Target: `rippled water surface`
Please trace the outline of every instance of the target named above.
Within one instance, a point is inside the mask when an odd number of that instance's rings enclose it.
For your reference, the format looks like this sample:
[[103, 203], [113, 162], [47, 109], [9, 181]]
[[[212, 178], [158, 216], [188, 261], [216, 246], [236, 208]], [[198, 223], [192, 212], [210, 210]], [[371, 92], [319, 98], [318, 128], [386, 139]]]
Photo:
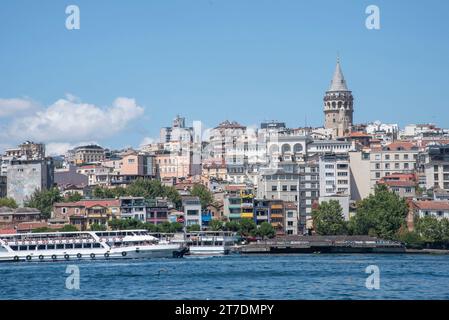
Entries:
[[[246, 256], [234, 255], [219, 257], [189, 257], [181, 259], [168, 259], [83, 262], [39, 263], [0, 263], [0, 299], [195, 299], [449, 299], [449, 255], [318, 255], [262, 255]], [[368, 274], [364, 271], [368, 265], [377, 265], [380, 270], [380, 290], [370, 290], [366, 288], [365, 283]], [[67, 267], [73, 264], [78, 265], [80, 272], [80, 290], [70, 290], [66, 289]]]

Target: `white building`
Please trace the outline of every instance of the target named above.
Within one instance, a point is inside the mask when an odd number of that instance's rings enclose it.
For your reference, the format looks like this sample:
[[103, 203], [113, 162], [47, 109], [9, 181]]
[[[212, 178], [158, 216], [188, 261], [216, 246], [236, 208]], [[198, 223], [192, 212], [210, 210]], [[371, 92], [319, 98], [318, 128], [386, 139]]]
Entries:
[[182, 201], [184, 213], [184, 219], [186, 228], [187, 227], [193, 225], [197, 225], [201, 226], [202, 224], [202, 220], [201, 211], [202, 213], [200, 200], [198, 197], [190, 196], [185, 196], [187, 197], [183, 197]]
[[320, 197], [325, 197], [337, 195], [343, 195], [350, 196], [350, 181], [349, 158], [348, 154], [328, 154], [320, 157], [319, 163], [320, 181]]
[[432, 216], [440, 219], [444, 218], [449, 219], [449, 201], [413, 201], [413, 207], [415, 215], [421, 218], [428, 216]]

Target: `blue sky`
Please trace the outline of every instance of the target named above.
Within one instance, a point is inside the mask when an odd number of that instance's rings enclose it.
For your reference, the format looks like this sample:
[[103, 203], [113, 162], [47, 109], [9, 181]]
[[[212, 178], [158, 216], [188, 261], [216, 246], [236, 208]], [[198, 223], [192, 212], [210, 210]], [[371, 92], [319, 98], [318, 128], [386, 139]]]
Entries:
[[[330, 83], [338, 52], [346, 80], [355, 97], [355, 123], [378, 120], [404, 124], [420, 122], [432, 122], [449, 128], [448, 101], [445, 97], [449, 84], [449, 0], [416, 1], [280, 0], [160, 0], [104, 1], [100, 0], [40, 1], [2, 0], [0, 5], [0, 113], [1, 147], [15, 144], [26, 138], [64, 146], [86, 141], [95, 141], [110, 147], [138, 146], [145, 137], [157, 138], [161, 126], [169, 125], [176, 114], [185, 115], [188, 121], [201, 120], [208, 126], [214, 126], [226, 118], [251, 126], [267, 119], [283, 120], [291, 127], [303, 126], [306, 118], [309, 125], [321, 126], [323, 121], [322, 98]], [[69, 31], [65, 27], [65, 7], [72, 4], [78, 5], [81, 12], [81, 29]], [[365, 7], [374, 3], [380, 8], [381, 30], [365, 29]], [[84, 122], [82, 117], [64, 115], [81, 104], [89, 117], [90, 122], [77, 128], [70, 121]], [[112, 110], [119, 119], [105, 115]]]

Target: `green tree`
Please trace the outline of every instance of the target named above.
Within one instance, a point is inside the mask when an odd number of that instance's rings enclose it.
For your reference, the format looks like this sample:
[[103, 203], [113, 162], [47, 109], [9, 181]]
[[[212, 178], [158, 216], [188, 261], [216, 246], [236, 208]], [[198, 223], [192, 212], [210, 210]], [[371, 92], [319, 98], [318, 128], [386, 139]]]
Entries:
[[17, 203], [16, 202], [13, 198], [7, 197], [3, 198], [0, 198], [0, 207], [6, 207], [13, 208], [13, 209], [18, 207]]
[[97, 224], [94, 224], [90, 225], [90, 230], [93, 231], [106, 231], [107, 229], [106, 225]]
[[417, 220], [416, 228], [416, 232], [421, 236], [424, 241], [429, 243], [442, 242], [443, 240], [443, 234], [442, 225], [436, 217], [430, 216], [426, 216]]
[[201, 204], [201, 205], [203, 209], [207, 208], [207, 206], [213, 203], [214, 199], [213, 195], [206, 186], [205, 186], [201, 184], [195, 184], [192, 188], [190, 192], [191, 195], [199, 197]]
[[78, 231], [78, 229], [73, 225], [67, 224], [62, 227], [64, 228], [59, 229], [59, 231], [64, 232], [71, 232]]
[[231, 231], [235, 232], [239, 231], [240, 228], [240, 224], [236, 221], [227, 221], [224, 228], [227, 231]]
[[165, 186], [164, 189], [164, 193], [162, 196], [166, 197], [174, 204], [176, 208], [180, 208], [182, 204], [182, 201], [181, 196], [174, 186]]
[[187, 227], [187, 232], [191, 232], [200, 231], [201, 229], [200, 225], [196, 224], [194, 224]]
[[368, 235], [377, 236], [386, 239], [395, 239], [400, 228], [405, 222], [405, 219], [407, 215], [408, 209], [405, 199], [401, 199], [397, 194], [388, 190], [387, 186], [383, 185], [376, 185], [375, 193], [357, 203], [357, 212], [351, 220], [349, 224], [352, 234], [359, 235]]
[[258, 228], [256, 234], [264, 239], [267, 238], [274, 238], [276, 234], [276, 232], [274, 228], [270, 223], [266, 222], [262, 222]]
[[32, 230], [32, 233], [44, 233], [53, 232], [57, 231], [55, 229], [51, 229], [47, 227], [40, 227], [42, 228], [37, 228]]
[[446, 245], [449, 245], [449, 219], [442, 219], [440, 223], [441, 229], [441, 231], [442, 241], [445, 242]]
[[65, 197], [64, 201], [67, 202], [77, 202], [83, 199], [82, 198], [82, 197], [80, 193], [76, 192], [72, 193], [69, 194], [69, 195]]
[[110, 199], [117, 198], [119, 197], [128, 195], [128, 190], [127, 192], [126, 188], [121, 187], [109, 188], [97, 186], [93, 189], [92, 194], [93, 198], [102, 199]]
[[172, 224], [171, 222], [170, 228], [170, 232], [174, 233], [183, 231], [184, 225], [178, 222], [173, 222]]
[[339, 202], [335, 200], [331, 200], [328, 202], [322, 202], [317, 209], [314, 209], [312, 213], [315, 231], [321, 235], [342, 235], [347, 233], [347, 227], [342, 213], [342, 209]]
[[29, 199], [25, 201], [25, 206], [28, 207], [36, 208], [40, 210], [44, 218], [48, 219], [51, 215], [53, 204], [57, 202], [61, 202], [63, 199], [58, 189], [56, 188], [52, 188], [47, 190], [36, 190]]
[[243, 236], [255, 235], [256, 233], [257, 226], [254, 220], [245, 218], [240, 220], [240, 226], [238, 232]]
[[224, 223], [222, 221], [213, 219], [215, 220], [211, 220], [208, 227], [211, 231], [220, 231], [224, 229]]
[[409, 248], [419, 249], [423, 247], [424, 242], [422, 238], [418, 232], [405, 230], [398, 233], [398, 240], [403, 243]]

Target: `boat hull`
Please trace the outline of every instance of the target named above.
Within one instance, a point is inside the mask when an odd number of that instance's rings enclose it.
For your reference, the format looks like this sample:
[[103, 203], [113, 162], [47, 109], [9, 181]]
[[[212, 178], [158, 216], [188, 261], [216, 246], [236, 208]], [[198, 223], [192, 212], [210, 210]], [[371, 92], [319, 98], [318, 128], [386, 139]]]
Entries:
[[229, 249], [224, 247], [216, 246], [190, 246], [189, 249], [189, 255], [225, 255], [229, 253]]
[[81, 250], [56, 250], [17, 252], [3, 252], [0, 256], [0, 262], [19, 262], [24, 261], [28, 262], [63, 261], [92, 260], [130, 259], [166, 258], [181, 257], [184, 255], [185, 251], [178, 245], [169, 245], [159, 246], [155, 245], [150, 248], [141, 247], [113, 248], [110, 250], [103, 249]]

